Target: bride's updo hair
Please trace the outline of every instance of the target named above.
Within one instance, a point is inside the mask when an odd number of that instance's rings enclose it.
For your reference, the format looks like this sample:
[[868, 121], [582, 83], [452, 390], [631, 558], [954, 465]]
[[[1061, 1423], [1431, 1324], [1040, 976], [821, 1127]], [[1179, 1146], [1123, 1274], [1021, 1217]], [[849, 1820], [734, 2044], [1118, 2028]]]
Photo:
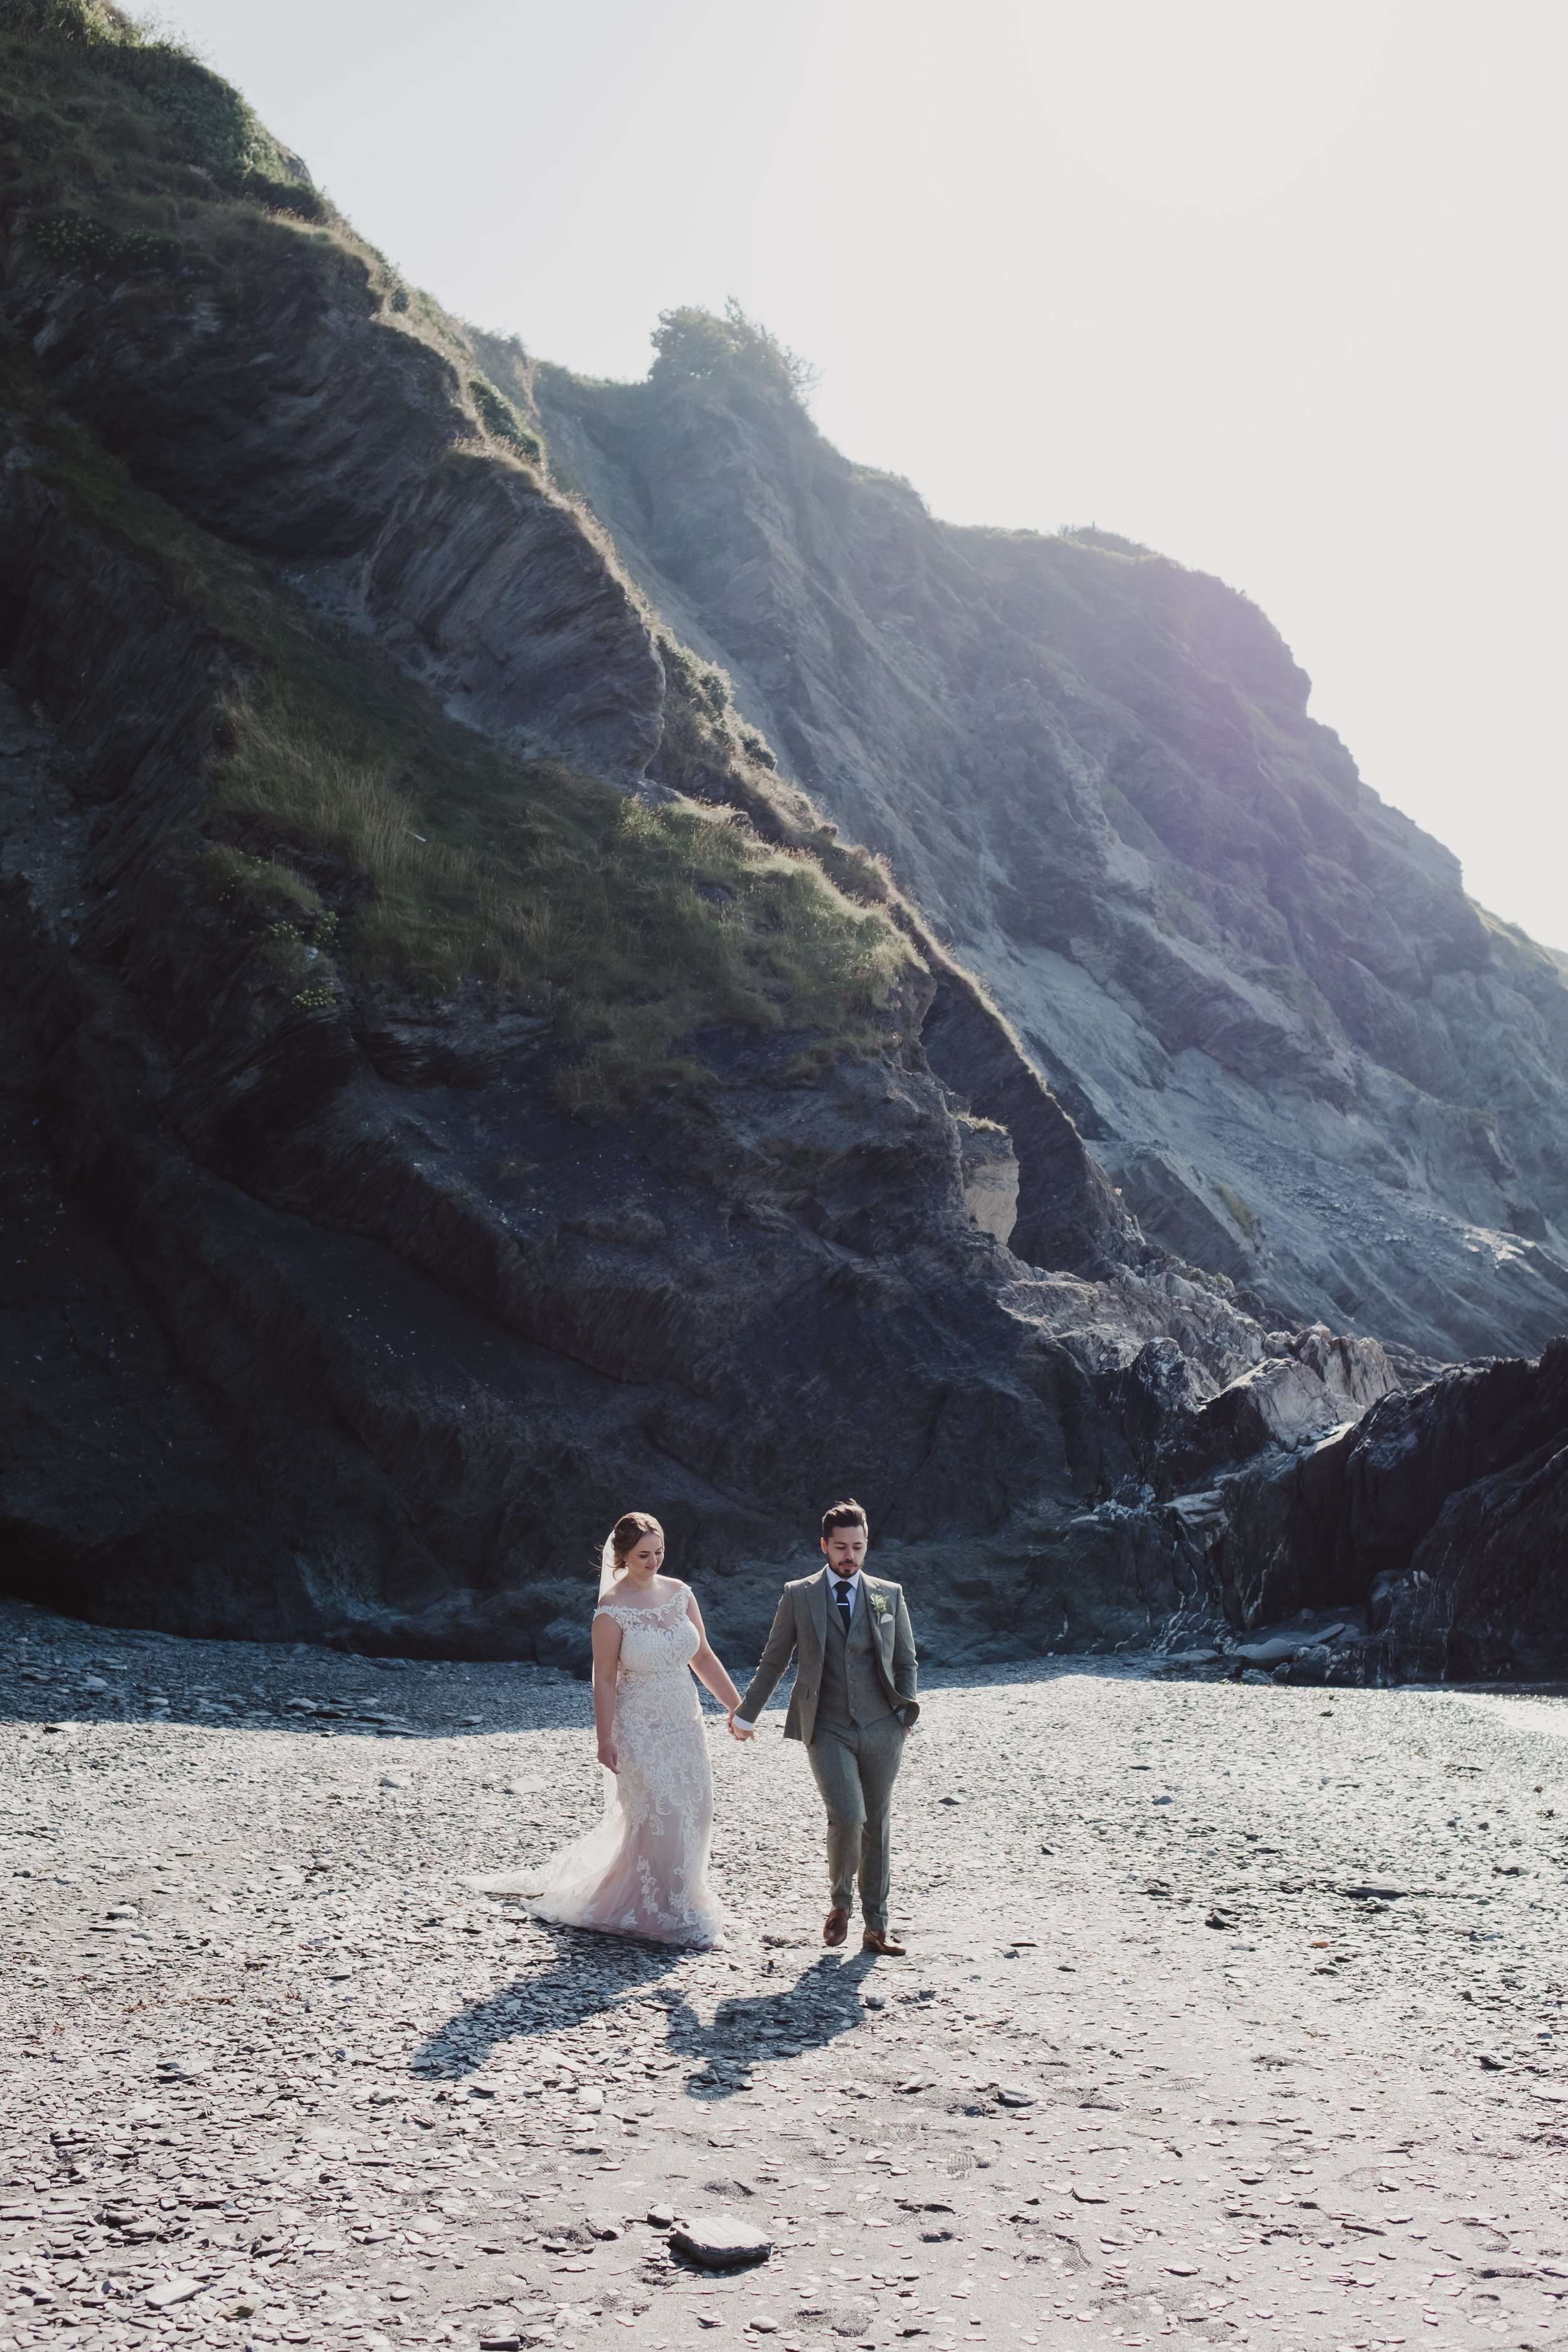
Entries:
[[634, 1511], [622, 1515], [611, 1531], [610, 1543], [614, 1558], [614, 1571], [616, 1578], [626, 1573], [627, 1556], [648, 1535], [663, 1536], [664, 1530], [657, 1518], [645, 1512]]

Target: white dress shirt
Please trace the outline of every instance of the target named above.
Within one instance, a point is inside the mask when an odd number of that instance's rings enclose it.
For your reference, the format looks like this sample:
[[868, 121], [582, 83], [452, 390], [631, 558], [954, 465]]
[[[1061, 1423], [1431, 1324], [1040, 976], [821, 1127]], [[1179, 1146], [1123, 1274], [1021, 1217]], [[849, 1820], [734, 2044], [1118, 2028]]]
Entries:
[[848, 1584], [847, 1599], [852, 1623], [858, 1601], [860, 1571], [857, 1570], [848, 1575], [841, 1577], [829, 1568], [826, 1578], [829, 1604], [837, 1608], [837, 1589], [840, 1584]]

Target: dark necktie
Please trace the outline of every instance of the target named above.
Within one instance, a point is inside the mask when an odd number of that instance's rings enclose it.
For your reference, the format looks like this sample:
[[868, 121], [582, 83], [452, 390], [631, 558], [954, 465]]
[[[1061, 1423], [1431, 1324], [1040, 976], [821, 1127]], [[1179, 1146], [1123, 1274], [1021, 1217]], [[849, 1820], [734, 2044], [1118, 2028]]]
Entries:
[[851, 1588], [849, 1582], [841, 1580], [836, 1584], [835, 1595], [846, 1633], [849, 1633], [852, 1625]]

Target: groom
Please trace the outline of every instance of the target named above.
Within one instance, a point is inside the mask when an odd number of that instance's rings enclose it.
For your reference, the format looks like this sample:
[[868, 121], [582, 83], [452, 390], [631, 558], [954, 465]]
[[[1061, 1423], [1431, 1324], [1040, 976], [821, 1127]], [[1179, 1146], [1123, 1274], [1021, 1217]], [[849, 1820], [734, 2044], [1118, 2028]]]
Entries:
[[802, 1740], [826, 1811], [830, 1906], [823, 1938], [831, 1948], [846, 1942], [857, 1869], [867, 1951], [900, 1958], [906, 1948], [888, 1934], [890, 1801], [906, 1736], [917, 1717], [916, 1653], [909, 1612], [900, 1586], [862, 1573], [869, 1534], [864, 1509], [852, 1499], [833, 1506], [823, 1517], [821, 1546], [826, 1570], [786, 1584], [759, 1666], [729, 1724], [733, 1736], [743, 1740], [755, 1735], [756, 1719], [796, 1651], [800, 1661], [784, 1727], [785, 1737]]

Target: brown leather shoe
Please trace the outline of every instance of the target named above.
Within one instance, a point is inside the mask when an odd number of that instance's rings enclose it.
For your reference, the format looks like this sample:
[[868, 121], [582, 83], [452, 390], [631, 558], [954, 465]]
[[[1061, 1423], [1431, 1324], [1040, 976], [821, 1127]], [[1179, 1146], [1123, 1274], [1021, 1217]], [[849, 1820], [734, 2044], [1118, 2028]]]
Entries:
[[886, 1930], [868, 1927], [863, 1933], [862, 1948], [885, 1957], [906, 1957], [906, 1948]]
[[842, 1946], [846, 1940], [850, 1915], [848, 1907], [835, 1906], [828, 1911], [824, 1925], [824, 1942], [826, 1947], [835, 1948]]

